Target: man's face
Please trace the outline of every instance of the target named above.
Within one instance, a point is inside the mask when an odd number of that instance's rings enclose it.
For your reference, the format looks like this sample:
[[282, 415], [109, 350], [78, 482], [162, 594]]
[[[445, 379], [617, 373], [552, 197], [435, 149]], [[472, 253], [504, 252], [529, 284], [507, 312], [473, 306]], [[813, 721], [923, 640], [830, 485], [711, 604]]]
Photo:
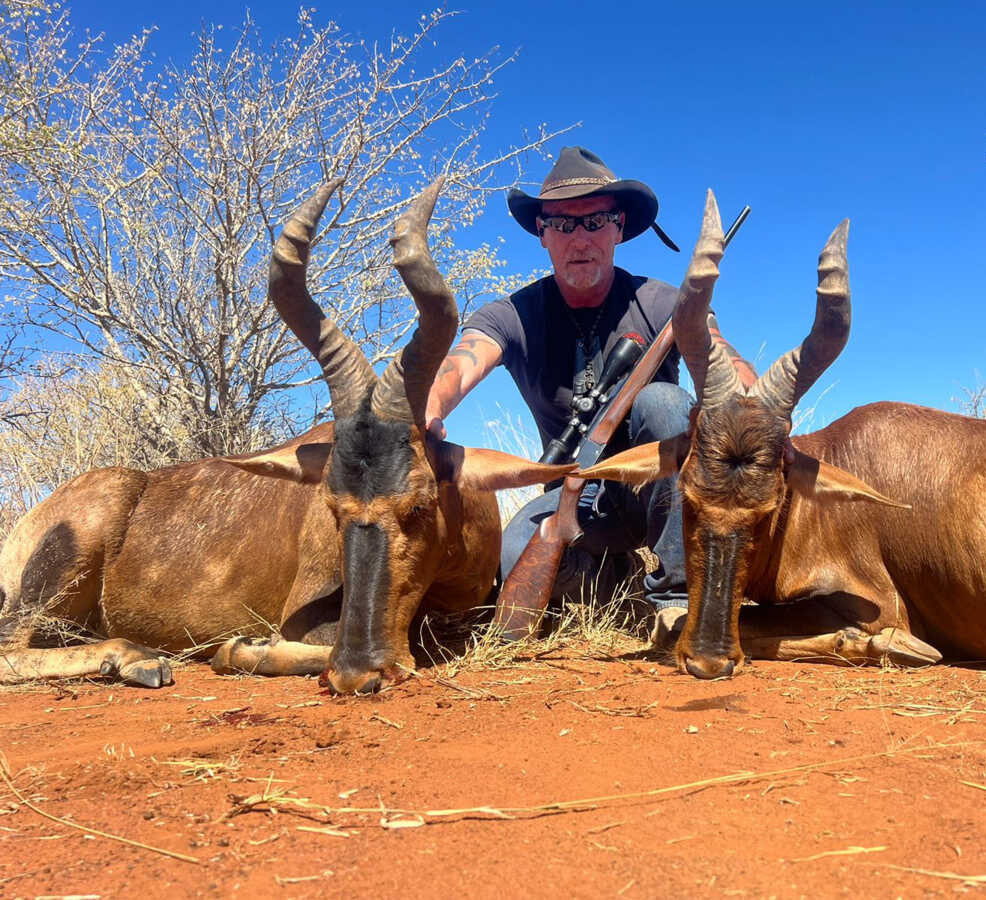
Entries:
[[[609, 223], [594, 232], [587, 232], [580, 223], [571, 234], [545, 227], [541, 236], [541, 243], [548, 251], [557, 278], [576, 291], [589, 291], [612, 276], [615, 245], [621, 241], [624, 217], [621, 213], [619, 221]], [[543, 202], [541, 218], [557, 215], [569, 215], [582, 216], [597, 212], [607, 212], [617, 209], [613, 195], [596, 196]]]

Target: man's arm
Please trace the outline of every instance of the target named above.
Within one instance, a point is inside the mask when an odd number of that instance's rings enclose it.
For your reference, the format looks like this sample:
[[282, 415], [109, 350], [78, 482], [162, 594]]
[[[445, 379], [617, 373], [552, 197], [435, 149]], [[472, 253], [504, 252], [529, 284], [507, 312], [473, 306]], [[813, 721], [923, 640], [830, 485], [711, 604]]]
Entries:
[[708, 323], [710, 335], [712, 342], [720, 344], [727, 354], [738, 375], [741, 382], [745, 387], [751, 387], [756, 381], [758, 376], [752, 366], [725, 340], [720, 331], [714, 315], [710, 314]]
[[443, 419], [456, 408], [465, 396], [501, 362], [503, 351], [495, 341], [477, 330], [467, 330], [460, 341], [448, 354], [440, 366], [427, 400], [425, 420], [429, 431], [438, 438], [444, 439], [446, 435]]

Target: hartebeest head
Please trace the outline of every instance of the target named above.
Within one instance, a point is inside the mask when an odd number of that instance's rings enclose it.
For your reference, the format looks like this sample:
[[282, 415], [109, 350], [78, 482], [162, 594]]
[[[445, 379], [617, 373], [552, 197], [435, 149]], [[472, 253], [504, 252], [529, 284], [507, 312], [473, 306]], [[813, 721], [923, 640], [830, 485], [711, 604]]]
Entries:
[[784, 354], [750, 387], [744, 386], [722, 345], [712, 342], [708, 325], [711, 297], [723, 251], [723, 233], [715, 197], [709, 190], [701, 230], [673, 315], [675, 340], [694, 382], [697, 400], [691, 431], [663, 442], [637, 447], [576, 474], [582, 477], [608, 478], [638, 485], [679, 472], [689, 600], [688, 618], [675, 649], [679, 667], [700, 678], [727, 676], [743, 661], [738, 629], [739, 610], [751, 577], [769, 550], [773, 531], [789, 490], [817, 498], [863, 499], [899, 506], [848, 473], [796, 451], [793, 464], [784, 466], [784, 452], [795, 405], [846, 345], [851, 315], [846, 252], [848, 219], [835, 228], [819, 257], [816, 316], [810, 333], [800, 346]]
[[326, 514], [326, 528], [338, 534], [337, 561], [343, 589], [342, 610], [330, 664], [322, 678], [337, 692], [368, 692], [399, 676], [401, 668], [414, 665], [408, 649], [408, 626], [442, 565], [448, 568], [449, 547], [466, 533], [491, 559], [490, 581], [485, 586], [462, 584], [462, 591], [490, 590], [498, 552], [499, 526], [494, 504], [483, 504], [482, 522], [468, 518], [478, 505], [464, 503], [463, 494], [551, 481], [574, 466], [545, 466], [497, 451], [470, 449], [432, 438], [425, 430], [425, 404], [433, 379], [456, 333], [459, 313], [450, 290], [436, 268], [427, 244], [427, 228], [442, 181], [424, 191], [394, 226], [394, 262], [419, 311], [419, 324], [409, 343], [378, 378], [361, 350], [316, 305], [306, 287], [306, 271], [311, 241], [319, 219], [338, 181], [324, 185], [287, 223], [274, 248], [269, 277], [269, 295], [280, 315], [320, 364], [331, 395], [335, 420], [333, 443], [295, 446], [231, 462], [252, 472], [318, 483]]

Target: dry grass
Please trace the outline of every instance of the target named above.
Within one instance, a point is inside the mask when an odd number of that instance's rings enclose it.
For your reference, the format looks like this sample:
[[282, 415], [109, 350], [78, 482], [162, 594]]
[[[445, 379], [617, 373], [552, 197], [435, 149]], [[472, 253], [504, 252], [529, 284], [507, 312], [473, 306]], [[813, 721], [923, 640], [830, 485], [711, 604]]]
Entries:
[[[521, 416], [515, 416], [497, 403], [498, 418], [484, 419], [484, 446], [494, 448], [503, 452], [530, 459], [538, 459], [541, 455], [540, 440], [531, 433]], [[499, 491], [497, 495], [501, 521], [503, 526], [528, 502], [540, 494], [542, 490], [540, 484], [528, 487]]]
[[291, 423], [270, 421], [246, 425], [233, 415], [228, 422], [190, 422], [185, 409], [169, 404], [169, 396], [141, 384], [134, 367], [107, 362], [95, 367], [69, 360], [39, 362], [33, 375], [21, 378], [9, 394], [0, 395], [0, 498], [0, 541], [8, 534], [18, 519], [60, 485], [84, 472], [100, 467], [117, 466], [148, 470], [202, 457], [205, 430], [223, 434], [231, 452], [244, 452], [279, 443], [289, 432]]
[[21, 805], [43, 818], [70, 829], [75, 829], [91, 836], [116, 842], [185, 862], [200, 863], [198, 858], [150, 845], [121, 836], [109, 833], [53, 815], [42, 809], [25, 796], [16, 786], [5, 756], [0, 751], [0, 779]]
[[463, 671], [494, 671], [546, 659], [564, 653], [567, 658], [609, 658], [645, 649], [650, 617], [642, 607], [639, 576], [618, 584], [611, 597], [598, 598], [595, 582], [585, 586], [581, 597], [575, 600], [565, 598], [559, 607], [547, 609], [542, 627], [543, 637], [531, 636], [516, 642], [505, 643], [499, 630], [489, 623], [475, 627], [462, 647], [455, 653], [448, 652], [444, 657], [444, 675], [451, 679]]

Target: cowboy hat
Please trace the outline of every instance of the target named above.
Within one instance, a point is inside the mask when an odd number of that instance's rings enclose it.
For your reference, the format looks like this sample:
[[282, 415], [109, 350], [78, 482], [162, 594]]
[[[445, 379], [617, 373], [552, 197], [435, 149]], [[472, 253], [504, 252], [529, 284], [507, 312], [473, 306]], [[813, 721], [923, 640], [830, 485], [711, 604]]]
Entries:
[[535, 218], [541, 214], [541, 202], [594, 196], [602, 194], [613, 195], [624, 214], [623, 242], [630, 240], [652, 227], [664, 243], [675, 252], [679, 249], [655, 222], [658, 210], [658, 199], [648, 186], [636, 180], [619, 180], [600, 158], [586, 148], [576, 147], [563, 147], [558, 158], [541, 187], [540, 195], [534, 197], [514, 187], [508, 192], [507, 203], [513, 218], [529, 233], [539, 235]]

